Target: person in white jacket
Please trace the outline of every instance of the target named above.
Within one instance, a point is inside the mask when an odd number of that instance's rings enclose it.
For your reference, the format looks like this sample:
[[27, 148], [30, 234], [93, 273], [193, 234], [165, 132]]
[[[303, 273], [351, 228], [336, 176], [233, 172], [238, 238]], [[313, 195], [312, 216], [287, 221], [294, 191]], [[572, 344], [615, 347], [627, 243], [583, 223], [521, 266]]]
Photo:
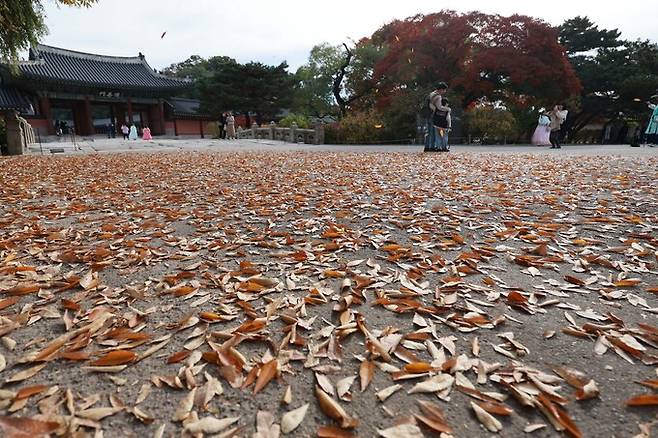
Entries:
[[551, 129], [550, 137], [551, 149], [557, 149], [561, 148], [560, 141], [560, 130], [562, 125], [566, 119], [568, 115], [568, 111], [564, 109], [564, 106], [560, 104], [555, 106], [553, 110], [548, 113], [550, 120], [550, 131]]

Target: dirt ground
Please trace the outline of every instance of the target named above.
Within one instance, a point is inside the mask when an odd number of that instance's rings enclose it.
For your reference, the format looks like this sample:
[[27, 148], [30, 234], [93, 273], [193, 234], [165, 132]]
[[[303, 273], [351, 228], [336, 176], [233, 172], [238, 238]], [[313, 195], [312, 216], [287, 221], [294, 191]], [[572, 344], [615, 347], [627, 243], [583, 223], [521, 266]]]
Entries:
[[[30, 156], [0, 160], [0, 430], [7, 436], [91, 436], [118, 437], [199, 435], [277, 437], [279, 427], [295, 427], [288, 436], [399, 436], [547, 436], [648, 437], [656, 419], [658, 399], [658, 155], [487, 153], [460, 151], [446, 155], [409, 152], [366, 153], [292, 150], [105, 154], [49, 157]], [[308, 404], [307, 412], [296, 421], [287, 413]], [[384, 402], [381, 390], [400, 384]]]

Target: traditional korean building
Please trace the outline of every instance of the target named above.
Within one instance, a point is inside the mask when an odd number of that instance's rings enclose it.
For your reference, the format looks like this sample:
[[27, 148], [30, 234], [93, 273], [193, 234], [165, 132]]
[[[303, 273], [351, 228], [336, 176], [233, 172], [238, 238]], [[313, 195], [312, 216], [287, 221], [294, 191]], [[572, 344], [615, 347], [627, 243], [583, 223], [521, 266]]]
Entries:
[[0, 107], [15, 109], [42, 135], [55, 135], [57, 122], [75, 130], [76, 134], [84, 136], [107, 133], [111, 126], [118, 132], [122, 123], [134, 124], [139, 128], [149, 126], [153, 135], [203, 135], [209, 131], [207, 126], [211, 119], [208, 115], [200, 113], [198, 101], [175, 98], [191, 86], [191, 81], [166, 76], [158, 73], [150, 67], [142, 53], [135, 57], [107, 56], [80, 52], [43, 45], [38, 45], [29, 51], [29, 60], [20, 62], [15, 69], [0, 65]]

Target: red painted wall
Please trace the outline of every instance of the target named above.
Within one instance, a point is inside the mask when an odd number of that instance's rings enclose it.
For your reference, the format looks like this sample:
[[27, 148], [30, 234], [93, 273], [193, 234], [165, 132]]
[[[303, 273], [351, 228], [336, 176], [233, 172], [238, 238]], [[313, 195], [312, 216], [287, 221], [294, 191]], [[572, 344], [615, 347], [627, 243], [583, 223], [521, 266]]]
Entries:
[[34, 129], [39, 129], [42, 136], [43, 135], [48, 135], [48, 131], [49, 125], [47, 120], [46, 119], [38, 118], [32, 118], [26, 117], [26, 119]]
[[[201, 121], [201, 123], [197, 120], [185, 120], [180, 119], [176, 120], [177, 132], [178, 135], [201, 135], [200, 128], [203, 128], [204, 135], [207, 135], [209, 133], [208, 124], [212, 122], [206, 121]], [[167, 122], [167, 129], [174, 129], [174, 122]]]

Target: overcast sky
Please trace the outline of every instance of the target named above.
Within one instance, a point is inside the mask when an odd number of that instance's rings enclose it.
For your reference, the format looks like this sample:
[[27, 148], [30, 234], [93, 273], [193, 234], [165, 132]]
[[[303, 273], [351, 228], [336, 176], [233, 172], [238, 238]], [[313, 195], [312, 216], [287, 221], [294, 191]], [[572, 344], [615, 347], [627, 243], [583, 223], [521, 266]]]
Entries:
[[[587, 15], [602, 28], [620, 28], [623, 37], [631, 39], [641, 38], [658, 41], [658, 0], [595, 1], [591, 0], [461, 0], [457, 1], [427, 0], [335, 0], [324, 2], [305, 0], [260, 0], [238, 1], [213, 0], [102, 0], [90, 9], [58, 8], [51, 0], [46, 0], [47, 23], [50, 33], [41, 42], [50, 45], [106, 55], [134, 56], [140, 51], [145, 54], [151, 66], [159, 69], [197, 54], [202, 56], [227, 55], [243, 62], [254, 60], [274, 65], [286, 60], [294, 70], [305, 61], [311, 48], [321, 42], [341, 43], [350, 38], [357, 39], [370, 35], [383, 24], [397, 18], [449, 9], [465, 12], [475, 10], [506, 15], [519, 13], [541, 18], [554, 25], [577, 15]], [[165, 38], [159, 38], [166, 31]]]

